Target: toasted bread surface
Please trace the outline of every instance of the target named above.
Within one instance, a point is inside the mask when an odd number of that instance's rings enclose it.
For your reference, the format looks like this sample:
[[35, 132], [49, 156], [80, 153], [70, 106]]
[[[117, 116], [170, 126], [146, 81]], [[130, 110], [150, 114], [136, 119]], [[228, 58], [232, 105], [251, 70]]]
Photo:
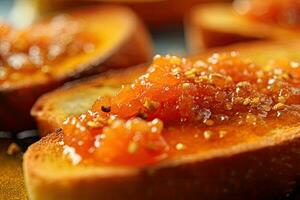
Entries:
[[299, 31], [270, 24], [263, 23], [252, 20], [238, 14], [233, 8], [231, 4], [221, 3], [217, 4], [214, 4], [198, 6], [194, 8], [186, 20], [186, 32], [188, 45], [191, 52], [202, 52], [204, 49], [221, 46], [225, 46], [230, 44], [256, 40], [285, 40], [298, 38]]
[[32, 106], [37, 98], [42, 94], [56, 88], [66, 82], [75, 79], [85, 76], [98, 73], [111, 68], [118, 68], [138, 64], [149, 60], [152, 54], [152, 48], [149, 36], [143, 25], [132, 11], [126, 8], [119, 6], [100, 6], [98, 7], [88, 7], [77, 10], [71, 11], [67, 13], [76, 19], [84, 20], [86, 29], [85, 31], [96, 36], [101, 42], [93, 52], [67, 58], [63, 60], [55, 66], [52, 66], [51, 74], [34, 73], [31, 76], [23, 77], [22, 81], [12, 84], [8, 87], [0, 86], [0, 94], [1, 98], [0, 103], [0, 129], [13, 131], [33, 127], [33, 120], [29, 114]]
[[[44, 136], [60, 128], [64, 120], [69, 116], [80, 113], [87, 110], [97, 98], [100, 93], [104, 93], [109, 95], [115, 93], [122, 84], [128, 83], [146, 71], [146, 66], [139, 66], [137, 67], [129, 68], [123, 72], [109, 73], [103, 76], [96, 77], [92, 80], [87, 81], [76, 84], [69, 84], [63, 88], [45, 95], [39, 99], [33, 107], [31, 113], [36, 120], [40, 131], [40, 135]], [[290, 60], [299, 62], [300, 58], [297, 52], [299, 51], [299, 41], [291, 41], [289, 42], [257, 42], [246, 44], [233, 45], [225, 48], [214, 49], [207, 53], [200, 55], [195, 55], [194, 59], [204, 58], [214, 52], [223, 52], [238, 51], [243, 58], [250, 60], [263, 65], [267, 64], [272, 59], [282, 61]]]

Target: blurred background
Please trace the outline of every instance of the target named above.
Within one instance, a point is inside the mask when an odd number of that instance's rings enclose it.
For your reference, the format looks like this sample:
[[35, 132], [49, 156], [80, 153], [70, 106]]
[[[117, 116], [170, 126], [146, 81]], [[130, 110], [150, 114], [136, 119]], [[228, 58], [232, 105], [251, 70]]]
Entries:
[[14, 0], [3, 0], [1, 1], [0, 2], [0, 15], [2, 19], [5, 18], [7, 18], [9, 14], [9, 12], [12, 7], [14, 3]]

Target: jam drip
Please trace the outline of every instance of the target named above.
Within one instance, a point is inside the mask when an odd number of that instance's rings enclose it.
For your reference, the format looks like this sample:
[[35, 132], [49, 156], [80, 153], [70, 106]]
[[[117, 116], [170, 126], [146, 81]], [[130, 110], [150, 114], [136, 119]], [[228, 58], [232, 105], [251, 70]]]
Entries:
[[18, 81], [20, 78], [20, 74], [30, 74], [38, 71], [47, 74], [51, 74], [51, 70], [52, 66], [62, 61], [63, 59], [83, 53], [89, 52], [94, 49], [94, 41], [87, 33], [83, 31], [83, 25], [81, 21], [73, 19], [71, 16], [63, 15], [58, 15], [50, 20], [41, 22], [33, 25], [23, 30], [16, 30], [5, 24], [0, 24], [0, 84], [4, 84], [6, 82]]
[[[262, 67], [255, 64], [241, 60], [237, 52], [222, 54], [214, 54], [206, 60], [192, 60], [171, 56], [156, 56], [147, 72], [132, 83], [123, 87], [116, 96], [109, 98], [102, 97], [97, 100], [89, 111], [77, 117], [71, 117], [64, 124], [64, 144], [73, 148], [82, 158], [92, 158], [100, 163], [119, 164], [134, 166], [142, 166], [155, 163], [170, 156], [170, 144], [166, 141], [165, 136], [182, 129], [182, 134], [188, 134], [183, 130], [192, 129], [192, 133], [204, 127], [209, 129], [203, 132], [205, 138], [211, 138], [212, 132], [209, 128], [234, 123], [243, 126], [263, 126], [268, 119], [280, 118], [287, 114], [298, 116], [298, 107], [300, 100], [299, 75], [299, 64], [294, 62], [277, 65], [273, 65]], [[178, 141], [175, 148], [181, 150], [186, 147]], [[221, 139], [228, 132], [218, 130]]]
[[259, 0], [237, 0], [234, 2], [234, 6], [238, 12], [251, 18], [255, 20], [273, 24], [276, 24], [287, 27], [292, 27], [299, 26], [300, 20], [300, 2], [297, 0]]

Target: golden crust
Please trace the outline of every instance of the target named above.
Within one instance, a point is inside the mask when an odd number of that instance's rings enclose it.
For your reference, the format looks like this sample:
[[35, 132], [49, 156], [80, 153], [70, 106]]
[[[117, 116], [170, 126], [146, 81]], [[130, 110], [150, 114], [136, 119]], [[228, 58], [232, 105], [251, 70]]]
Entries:
[[248, 19], [237, 14], [232, 8], [231, 4], [220, 3], [218, 4], [214, 4], [198, 6], [192, 9], [191, 13], [187, 17], [185, 21], [187, 40], [190, 51], [195, 53], [203, 51], [205, 49], [214, 47], [225, 46], [230, 44], [250, 41], [259, 40], [285, 40], [298, 38], [299, 32], [292, 29], [281, 28], [281, 27], [274, 25], [257, 22]]
[[[122, 68], [148, 61], [152, 55], [152, 45], [147, 31], [134, 13], [130, 10], [126, 8], [118, 6], [101, 6], [91, 8], [87, 7], [82, 9], [70, 12], [72, 16], [86, 18], [90, 26], [96, 26], [95, 22], [100, 23], [106, 21], [104, 24], [110, 22], [114, 22], [117, 24], [123, 24], [124, 29], [116, 26], [105, 29], [104, 27], [99, 28], [99, 35], [104, 34], [107, 41], [103, 42], [104, 47], [90, 57], [80, 60], [68, 61], [66, 66], [61, 66], [55, 69], [51, 78], [43, 76], [35, 76], [29, 77], [21, 84], [7, 89], [0, 89], [0, 124], [1, 130], [7, 130], [14, 131], [32, 127], [33, 121], [29, 114], [32, 106], [38, 97], [45, 93], [54, 89], [66, 82], [72, 80], [85, 76], [99, 73], [112, 68]], [[118, 32], [114, 38], [109, 38], [113, 31]]]

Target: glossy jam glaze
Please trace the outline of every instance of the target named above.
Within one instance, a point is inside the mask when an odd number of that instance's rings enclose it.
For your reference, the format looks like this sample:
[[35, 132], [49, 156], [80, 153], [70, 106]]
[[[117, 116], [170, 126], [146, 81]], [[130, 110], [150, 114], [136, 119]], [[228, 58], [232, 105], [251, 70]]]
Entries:
[[76, 157], [74, 163], [87, 160], [91, 160], [100, 164], [142, 166], [153, 164], [163, 160], [168, 159], [182, 155], [191, 154], [218, 146], [228, 146], [243, 137], [258, 137], [281, 125], [296, 123], [299, 119], [300, 87], [299, 64], [295, 62], [275, 64], [266, 66], [261, 66], [241, 60], [237, 52], [222, 54], [214, 54], [206, 60], [193, 60], [171, 56], [156, 56], [146, 73], [137, 79], [132, 84], [123, 86], [117, 95], [110, 98], [106, 97], [101, 97], [97, 100], [89, 111], [79, 116], [70, 117], [66, 120], [63, 128], [65, 153]]

